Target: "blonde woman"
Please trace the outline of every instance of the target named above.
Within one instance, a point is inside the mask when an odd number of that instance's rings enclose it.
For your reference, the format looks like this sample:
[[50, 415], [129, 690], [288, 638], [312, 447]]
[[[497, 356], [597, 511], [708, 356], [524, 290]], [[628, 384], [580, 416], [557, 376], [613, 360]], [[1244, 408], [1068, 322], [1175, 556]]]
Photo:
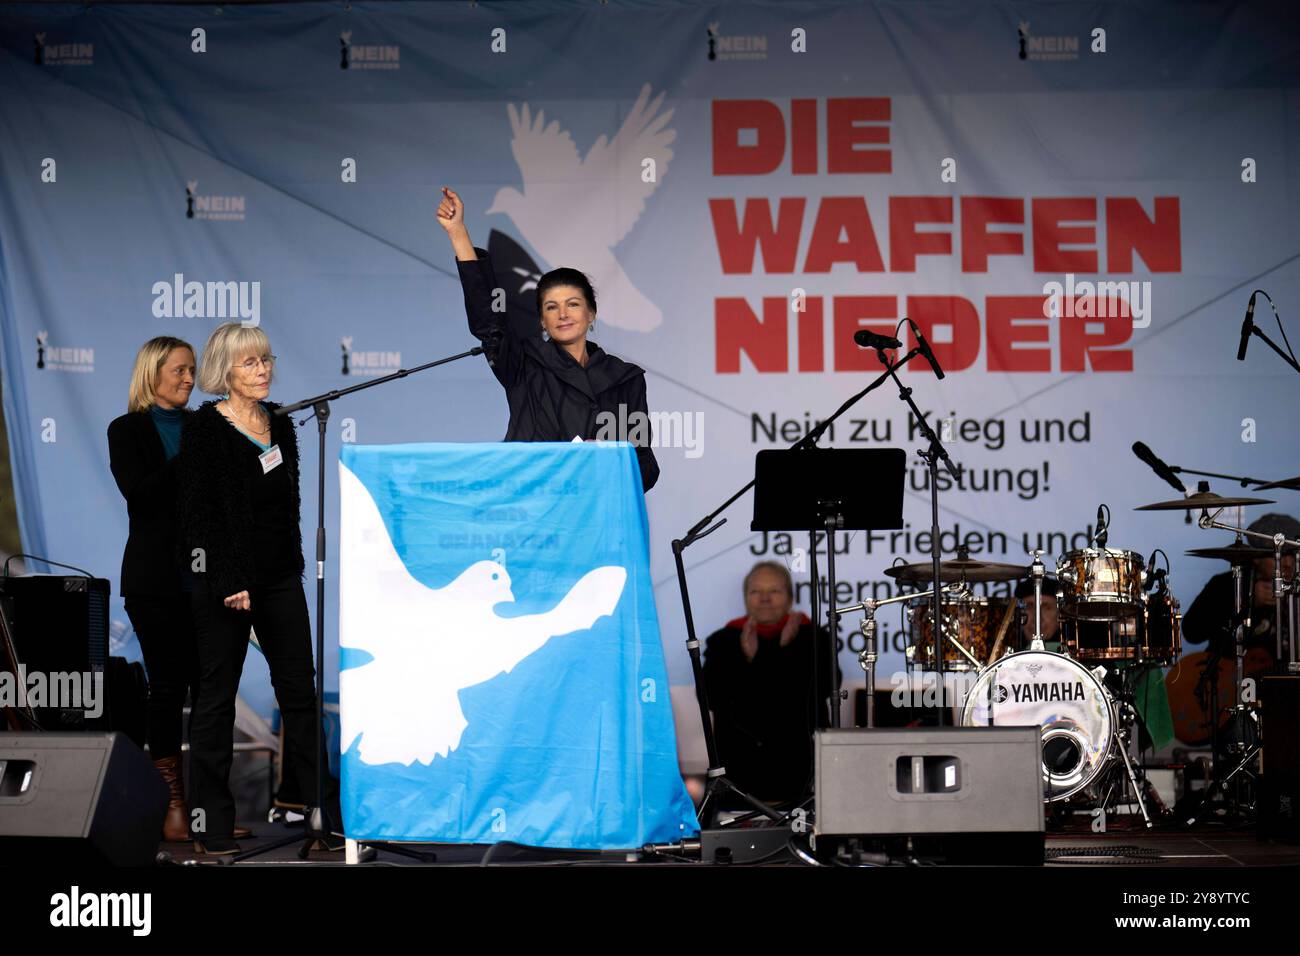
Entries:
[[299, 452], [291, 419], [271, 415], [277, 405], [267, 400], [276, 361], [263, 330], [227, 322], [211, 333], [197, 374], [200, 390], [223, 397], [205, 403], [186, 419], [181, 439], [179, 489], [183, 553], [193, 556], [194, 583], [192, 601], [199, 656], [199, 695], [191, 720], [191, 810], [197, 812], [192, 828], [196, 852], [221, 855], [239, 852], [234, 840], [235, 802], [229, 786], [236, 698], [252, 626], [266, 659], [285, 727], [282, 782], [276, 797], [277, 806], [301, 808], [314, 791], [315, 691], [309, 620], [301, 579], [304, 566], [299, 517]]
[[163, 336], [146, 341], [136, 356], [129, 389], [128, 413], [113, 420], [107, 431], [111, 471], [128, 508], [129, 532], [121, 566], [120, 591], [143, 654], [148, 678], [148, 746], [157, 769], [169, 787], [170, 799], [163, 830], [164, 841], [187, 840], [189, 817], [186, 805], [181, 755], [183, 706], [197, 675], [197, 656], [187, 580], [177, 558], [175, 537], [177, 461], [182, 425], [195, 378], [195, 359], [192, 347], [181, 339]]

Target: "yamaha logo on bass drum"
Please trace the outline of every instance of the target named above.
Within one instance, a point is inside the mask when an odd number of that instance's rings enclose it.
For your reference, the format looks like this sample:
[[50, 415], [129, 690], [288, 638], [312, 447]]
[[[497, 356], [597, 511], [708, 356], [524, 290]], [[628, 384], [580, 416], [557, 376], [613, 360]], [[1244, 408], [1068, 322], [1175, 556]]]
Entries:
[[996, 684], [993, 700], [997, 703], [1004, 703], [1010, 701], [1017, 704], [1037, 702], [1070, 701], [1085, 701], [1085, 690], [1082, 682], [1037, 682], [1039, 683]]

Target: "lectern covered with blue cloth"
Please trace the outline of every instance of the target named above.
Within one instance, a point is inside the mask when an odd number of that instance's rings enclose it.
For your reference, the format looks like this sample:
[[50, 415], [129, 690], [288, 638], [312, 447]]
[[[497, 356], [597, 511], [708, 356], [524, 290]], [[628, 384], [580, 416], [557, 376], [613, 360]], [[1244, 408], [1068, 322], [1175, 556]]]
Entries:
[[353, 839], [483, 843], [506, 841], [547, 847], [622, 848], [673, 840], [697, 831], [693, 809], [678, 772], [672, 710], [649, 573], [647, 521], [635, 452], [624, 443], [347, 446], [340, 460], [340, 701], [342, 732], [342, 801], [347, 835]]

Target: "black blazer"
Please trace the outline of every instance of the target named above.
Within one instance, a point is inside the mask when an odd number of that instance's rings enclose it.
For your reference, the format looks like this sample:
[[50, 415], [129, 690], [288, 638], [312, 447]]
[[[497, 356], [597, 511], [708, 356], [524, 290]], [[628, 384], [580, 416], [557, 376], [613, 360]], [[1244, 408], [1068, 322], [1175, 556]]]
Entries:
[[[205, 551], [204, 572], [195, 576], [205, 580], [215, 597], [224, 598], [263, 582], [258, 557], [274, 561], [275, 565], [301, 575], [304, 568], [300, 522], [299, 455], [295, 428], [289, 416], [271, 416], [271, 441], [280, 448], [288, 478], [282, 501], [276, 502], [285, 517], [286, 534], [272, 544], [274, 554], [259, 553], [251, 505], [254, 481], [262, 477], [248, 441], [215, 407], [215, 402], [206, 402], [185, 419], [181, 437], [177, 489], [180, 519], [180, 554], [187, 559], [197, 547]], [[270, 410], [280, 406], [269, 401], [264, 403]]]
[[[482, 344], [497, 379], [506, 390], [510, 414], [505, 441], [571, 441], [576, 435], [586, 439], [596, 439], [601, 426], [596, 417], [603, 412], [612, 413], [615, 422], [628, 422], [630, 413], [648, 414], [644, 370], [607, 353], [592, 341], [587, 342], [588, 365], [584, 368], [557, 344], [543, 339], [540, 334], [520, 335], [503, 313], [494, 312], [490, 306], [497, 281], [487, 251], [476, 249], [479, 258], [472, 262], [457, 261], [470, 331]], [[658, 480], [659, 468], [651, 448], [648, 418], [635, 449], [645, 492]]]
[[127, 504], [129, 531], [120, 573], [120, 592], [123, 596], [171, 594], [180, 590], [181, 580], [175, 546], [177, 459], [167, 461], [161, 440], [149, 412], [126, 413], [111, 422], [107, 430], [110, 467], [117, 485]]

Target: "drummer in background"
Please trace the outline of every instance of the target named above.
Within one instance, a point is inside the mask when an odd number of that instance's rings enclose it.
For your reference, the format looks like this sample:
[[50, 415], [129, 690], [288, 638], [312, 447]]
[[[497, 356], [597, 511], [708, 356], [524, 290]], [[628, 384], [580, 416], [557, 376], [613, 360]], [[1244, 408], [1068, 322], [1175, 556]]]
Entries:
[[[1042, 581], [1039, 603], [1041, 622], [1041, 626], [1045, 650], [1062, 654], [1064, 650], [1061, 642], [1058, 597], [1059, 586], [1055, 578], [1045, 576]], [[1022, 648], [1026, 650], [1030, 649], [1034, 634], [1034, 585], [1032, 579], [1023, 579], [1018, 584], [1014, 593], [1020, 603], [1022, 622], [1021, 628]]]
[[[1231, 622], [1234, 604], [1232, 572], [1228, 571], [1211, 578], [1189, 607], [1182, 619], [1182, 639], [1187, 644], [1207, 643], [1207, 649], [1226, 658], [1234, 655], [1234, 636]], [[1276, 647], [1274, 628], [1273, 579], [1275, 560], [1270, 557], [1255, 560], [1253, 570], [1253, 587], [1251, 593], [1251, 631], [1246, 635], [1245, 648], [1252, 658], [1267, 658], [1269, 667], [1273, 666]], [[1300, 522], [1288, 515], [1274, 513], [1265, 515], [1247, 527], [1249, 531], [1270, 535], [1280, 533], [1292, 540], [1300, 538]], [[1293, 555], [1283, 555], [1283, 578], [1290, 578], [1295, 569]], [[1247, 538], [1245, 545], [1264, 547], [1264, 542]], [[1248, 582], [1252, 575], [1248, 569], [1246, 577]]]
[[[821, 662], [830, 656], [826, 638], [818, 642], [814, 664], [814, 628], [806, 615], [793, 609], [794, 587], [789, 570], [779, 562], [765, 561], [755, 564], [744, 579], [742, 590], [746, 613], [712, 634], [706, 641], [704, 669], [709, 702], [713, 711], [719, 757], [731, 781], [754, 797], [773, 803], [799, 801], [807, 790], [813, 771], [812, 731], [828, 724], [830, 685]], [[813, 700], [814, 668], [819, 675], [815, 710]]]

